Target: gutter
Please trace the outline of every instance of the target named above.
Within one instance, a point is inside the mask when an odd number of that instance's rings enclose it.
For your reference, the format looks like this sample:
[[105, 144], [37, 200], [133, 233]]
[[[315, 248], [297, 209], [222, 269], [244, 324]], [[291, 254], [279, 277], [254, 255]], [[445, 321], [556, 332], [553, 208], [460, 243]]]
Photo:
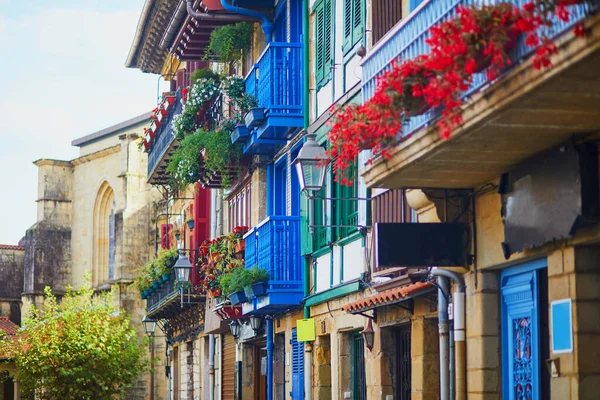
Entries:
[[125, 67], [130, 68], [134, 68], [137, 60], [136, 59], [140, 44], [144, 35], [144, 32], [148, 23], [148, 19], [150, 15], [151, 11], [155, 4], [157, 0], [146, 0], [145, 4], [139, 19], [138, 24], [135, 35], [134, 40], [130, 49], [127, 59], [125, 63]]
[[167, 49], [171, 44], [175, 35], [181, 26], [181, 22], [185, 19], [186, 15], [186, 4], [185, 0], [182, 0], [174, 13], [164, 34], [159, 45], [160, 49]]
[[[254, 10], [242, 8], [237, 6], [234, 6], [228, 3], [227, 0], [220, 0], [222, 6], [226, 11], [243, 15], [245, 15], [259, 19], [263, 21], [261, 26], [266, 36], [266, 42], [269, 43], [272, 41], [272, 34], [274, 29], [274, 25], [271, 21], [266, 15]], [[189, 5], [191, 0], [187, 0]]]

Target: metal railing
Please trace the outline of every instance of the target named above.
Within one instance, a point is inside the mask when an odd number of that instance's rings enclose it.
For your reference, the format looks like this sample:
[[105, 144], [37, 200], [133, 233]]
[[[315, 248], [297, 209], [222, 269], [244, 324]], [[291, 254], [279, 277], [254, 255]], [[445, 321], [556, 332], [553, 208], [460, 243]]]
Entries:
[[287, 43], [273, 42], [268, 44], [256, 63], [245, 78], [246, 92], [253, 95], [257, 99], [259, 106], [266, 109], [267, 115], [276, 114], [303, 115], [302, 48], [302, 43]]
[[209, 126], [209, 131], [214, 131], [219, 125], [223, 119], [223, 95], [221, 92], [212, 102], [210, 106], [207, 114], [207, 118]]
[[[430, 52], [430, 47], [424, 42], [429, 36], [430, 28], [455, 15], [458, 6], [466, 6], [482, 3], [477, 0], [430, 0], [425, 1], [388, 33], [386, 37], [375, 46], [362, 64], [362, 93], [364, 102], [372, 97], [376, 88], [378, 76], [391, 67], [390, 63], [395, 59], [408, 60]], [[590, 6], [586, 3], [568, 8], [571, 13], [571, 21], [567, 24], [556, 18], [550, 32], [550, 36], [557, 35], [563, 32], [585, 17], [586, 13], [590, 10]], [[429, 125], [439, 114], [439, 110], [433, 109], [422, 115], [410, 118], [403, 130], [403, 135], [405, 136], [424, 126]], [[517, 65], [533, 53], [533, 49], [526, 47], [522, 38], [511, 54], [512, 66]], [[468, 95], [484, 87], [490, 83], [484, 71], [476, 75]], [[525, 2], [525, 0], [507, 0], [521, 7]], [[499, 0], [490, 0], [486, 4], [499, 3]]]
[[153, 140], [148, 153], [148, 178], [150, 178], [167, 151], [175, 139], [172, 123], [174, 116], [178, 115], [182, 113], [181, 94], [181, 88], [176, 93], [176, 98], [173, 107], [162, 121], [160, 127]]
[[246, 268], [251, 268], [256, 265], [269, 271], [270, 277], [267, 293], [280, 292], [298, 293], [303, 291], [303, 283], [302, 264], [300, 244], [300, 217], [290, 216], [269, 216], [244, 236], [246, 242], [245, 255]]

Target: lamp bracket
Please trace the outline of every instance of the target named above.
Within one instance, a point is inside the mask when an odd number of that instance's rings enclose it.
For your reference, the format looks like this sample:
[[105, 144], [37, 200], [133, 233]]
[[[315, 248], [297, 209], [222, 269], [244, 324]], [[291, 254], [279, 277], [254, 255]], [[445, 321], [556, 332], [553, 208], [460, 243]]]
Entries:
[[376, 309], [373, 309], [373, 315], [370, 315], [363, 312], [356, 312], [352, 314], [355, 314], [360, 315], [364, 317], [372, 320], [372, 321], [376, 320], [376, 314], [377, 316]]

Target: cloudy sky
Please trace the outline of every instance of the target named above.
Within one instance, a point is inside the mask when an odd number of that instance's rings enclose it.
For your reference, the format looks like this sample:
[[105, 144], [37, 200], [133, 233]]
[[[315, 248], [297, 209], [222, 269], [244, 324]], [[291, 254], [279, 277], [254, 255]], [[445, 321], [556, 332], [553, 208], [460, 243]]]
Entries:
[[144, 0], [0, 0], [0, 244], [16, 244], [26, 229], [36, 222], [37, 169], [31, 162], [40, 158], [48, 158], [69, 160], [78, 156], [78, 148], [70, 146], [73, 140], [151, 110], [155, 107], [158, 77], [124, 67]]

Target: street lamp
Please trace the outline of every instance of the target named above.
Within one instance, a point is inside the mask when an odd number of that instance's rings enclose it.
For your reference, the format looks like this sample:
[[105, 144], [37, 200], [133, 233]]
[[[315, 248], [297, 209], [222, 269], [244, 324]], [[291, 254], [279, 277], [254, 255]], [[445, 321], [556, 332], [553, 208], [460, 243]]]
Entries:
[[368, 317], [368, 321], [367, 326], [361, 333], [363, 337], [365, 342], [365, 346], [371, 351], [373, 347], [374, 341], [374, 331], [372, 325], [372, 319]]
[[298, 177], [301, 190], [306, 192], [309, 195], [316, 193], [323, 187], [326, 174], [326, 164], [329, 159], [325, 152], [325, 149], [316, 142], [316, 134], [310, 133], [306, 135], [306, 140], [294, 161]]
[[179, 287], [181, 298], [181, 308], [183, 308], [184, 302], [183, 298], [184, 294], [184, 285], [188, 284], [191, 271], [193, 267], [185, 255], [184, 251], [180, 249], [179, 252], [179, 256], [173, 268], [175, 272], [175, 278], [177, 283]]
[[154, 362], [155, 354], [154, 339], [153, 341], [156, 325], [156, 320], [150, 318], [146, 315], [142, 321], [145, 333], [149, 339], [149, 349], [151, 352], [151, 370], [150, 393], [150, 399], [154, 400]]
[[239, 336], [241, 327], [237, 320], [234, 320], [230, 322], [229, 325], [231, 332], [235, 339], [237, 339]]
[[255, 334], [259, 334], [257, 333], [261, 330], [263, 321], [262, 318], [261, 318], [257, 316], [250, 316], [249, 320], [251, 328], [254, 330]]

